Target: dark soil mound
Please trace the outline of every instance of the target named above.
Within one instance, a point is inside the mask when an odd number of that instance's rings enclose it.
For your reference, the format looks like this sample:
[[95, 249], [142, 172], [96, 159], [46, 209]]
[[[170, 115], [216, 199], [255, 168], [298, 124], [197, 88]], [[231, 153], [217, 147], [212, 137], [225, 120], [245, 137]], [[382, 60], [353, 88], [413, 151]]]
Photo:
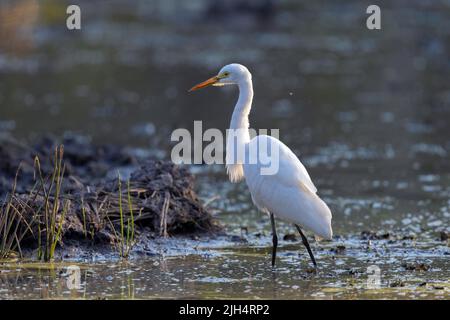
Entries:
[[[0, 138], [0, 194], [2, 198], [0, 202], [0, 225], [15, 215], [7, 234], [4, 227], [0, 236], [11, 240], [11, 247], [20, 251], [26, 248], [36, 249], [46, 242], [57, 242], [59, 246], [64, 243], [87, 242], [92, 244], [123, 243], [126, 237], [130, 241], [139, 241], [139, 235], [146, 232], [162, 236], [218, 231], [220, 227], [214, 221], [210, 213], [203, 207], [194, 190], [194, 177], [184, 168], [167, 161], [138, 159], [131, 151], [112, 146], [94, 146], [85, 138], [77, 136], [67, 136], [60, 142], [48, 137], [41, 140], [29, 147], [9, 137]], [[118, 167], [130, 173], [126, 180], [118, 175]]]

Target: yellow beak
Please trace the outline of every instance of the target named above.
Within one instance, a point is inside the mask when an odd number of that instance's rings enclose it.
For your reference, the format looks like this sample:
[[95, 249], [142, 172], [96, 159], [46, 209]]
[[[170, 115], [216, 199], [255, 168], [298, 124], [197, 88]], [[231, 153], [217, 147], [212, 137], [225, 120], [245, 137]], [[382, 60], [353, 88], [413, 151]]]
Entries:
[[218, 76], [213, 76], [215, 77], [212, 77], [207, 80], [196, 85], [190, 89], [189, 90], [188, 92], [194, 91], [208, 86], [212, 85], [216, 83], [220, 80]]

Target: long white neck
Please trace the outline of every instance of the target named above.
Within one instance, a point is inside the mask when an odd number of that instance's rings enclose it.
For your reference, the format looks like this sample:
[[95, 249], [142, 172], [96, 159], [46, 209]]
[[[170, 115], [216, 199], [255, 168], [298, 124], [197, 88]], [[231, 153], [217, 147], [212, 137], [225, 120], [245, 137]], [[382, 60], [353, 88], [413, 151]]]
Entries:
[[239, 82], [239, 97], [233, 112], [230, 124], [230, 130], [227, 139], [227, 171], [232, 182], [240, 181], [244, 176], [242, 164], [244, 160], [242, 156], [245, 154], [245, 145], [250, 142], [249, 125], [249, 121], [248, 117], [250, 112], [253, 98], [253, 90], [251, 77]]
[[245, 129], [241, 131], [243, 131], [248, 133], [249, 123], [248, 117], [250, 112], [253, 98], [253, 90], [252, 83], [251, 79], [246, 79], [248, 80], [243, 81], [238, 85], [239, 89], [239, 97], [234, 109], [231, 120], [230, 125], [230, 129]]

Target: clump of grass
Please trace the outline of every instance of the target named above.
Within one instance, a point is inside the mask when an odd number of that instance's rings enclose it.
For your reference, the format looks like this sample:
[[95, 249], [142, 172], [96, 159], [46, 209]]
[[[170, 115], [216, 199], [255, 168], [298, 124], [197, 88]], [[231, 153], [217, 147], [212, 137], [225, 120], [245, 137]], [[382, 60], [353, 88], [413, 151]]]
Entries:
[[122, 259], [127, 259], [135, 243], [135, 223], [133, 211], [133, 206], [131, 197], [130, 186], [130, 182], [131, 181], [127, 180], [127, 197], [126, 201], [128, 205], [129, 214], [125, 217], [123, 205], [123, 198], [122, 183], [120, 173], [118, 175], [118, 195], [119, 217], [119, 221], [120, 233], [116, 231], [114, 224], [110, 219], [108, 214], [107, 217], [111, 226], [111, 228], [117, 240], [117, 245], [118, 251]]
[[[55, 148], [50, 173], [44, 173], [38, 155], [34, 159], [34, 183], [29, 194], [16, 195], [16, 189], [19, 170], [17, 171], [12, 190], [0, 207], [0, 259], [6, 258], [17, 250], [22, 257], [21, 242], [27, 236], [33, 236], [36, 243], [38, 260], [47, 262], [54, 259], [57, 245], [62, 243], [63, 229], [65, 220], [71, 209], [71, 196], [64, 194], [63, 185], [66, 166], [63, 161], [64, 149], [62, 145]], [[122, 206], [122, 187], [119, 183], [121, 227], [120, 242], [120, 250], [121, 256], [127, 257], [134, 243], [134, 219], [130, 191], [128, 193], [129, 211], [126, 218]], [[87, 213], [83, 198], [81, 198], [82, 227], [85, 238], [90, 237], [93, 241], [95, 232], [93, 224], [91, 214]], [[99, 206], [100, 212], [104, 209], [107, 198]]]
[[18, 251], [21, 257], [22, 255], [20, 244], [23, 238], [28, 232], [33, 232], [29, 224], [24, 217], [25, 210], [28, 204], [21, 201], [15, 197], [17, 183], [17, 179], [20, 169], [20, 164], [14, 180], [14, 181], [11, 193], [8, 195], [0, 209], [0, 259], [4, 259], [9, 257]]
[[43, 204], [35, 211], [34, 215], [38, 225], [38, 259], [43, 260], [47, 262], [53, 259], [57, 244], [61, 241], [62, 226], [67, 212], [69, 211], [70, 203], [69, 199], [62, 199], [61, 193], [62, 189], [65, 170], [65, 165], [63, 162], [64, 146], [55, 147], [54, 160], [54, 165], [52, 174], [45, 179], [42, 172], [39, 158], [35, 156], [35, 175], [37, 175], [39, 189], [38, 193], [42, 192], [44, 199]]

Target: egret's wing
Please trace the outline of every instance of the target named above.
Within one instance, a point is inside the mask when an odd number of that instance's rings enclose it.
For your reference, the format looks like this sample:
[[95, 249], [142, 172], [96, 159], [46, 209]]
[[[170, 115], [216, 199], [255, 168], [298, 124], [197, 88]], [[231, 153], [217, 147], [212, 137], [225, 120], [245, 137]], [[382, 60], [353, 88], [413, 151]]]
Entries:
[[[263, 134], [252, 139], [251, 144], [256, 143], [259, 145], [263, 145], [263, 143], [271, 143], [272, 147], [278, 148], [279, 160], [279, 165], [278, 172], [271, 176], [264, 176], [269, 180], [276, 180], [276, 182], [286, 186], [296, 186], [315, 194], [317, 190], [310, 177], [306, 169], [295, 154], [283, 143], [277, 139]], [[267, 141], [262, 143], [259, 139], [268, 139]], [[276, 161], [273, 152], [272, 154], [272, 161]]]
[[281, 142], [279, 142], [284, 148], [283, 156], [280, 156], [280, 172], [283, 176], [283, 179], [290, 179], [294, 178], [298, 182], [304, 185], [310, 192], [315, 193], [318, 191], [311, 179], [305, 167], [294, 153], [285, 145]]
[[277, 160], [276, 152], [273, 152], [273, 147], [278, 148], [278, 170], [272, 170], [275, 174], [262, 174], [262, 169], [268, 167], [264, 165], [265, 161], [260, 161], [256, 164], [244, 164], [244, 168], [245, 178], [255, 204], [262, 211], [268, 213], [272, 213], [283, 220], [297, 224], [304, 228], [313, 232], [321, 237], [329, 239], [332, 237], [332, 231], [331, 224], [332, 214], [325, 202], [318, 197], [317, 190], [304, 166], [291, 150], [281, 142], [273, 137], [263, 136], [258, 136], [250, 141], [249, 152], [251, 154], [251, 147], [255, 148], [255, 144], [264, 145], [264, 143], [271, 143], [270, 152], [264, 153], [264, 147], [259, 149], [258, 154], [270, 159], [272, 162], [269, 167], [273, 168], [273, 161]]

